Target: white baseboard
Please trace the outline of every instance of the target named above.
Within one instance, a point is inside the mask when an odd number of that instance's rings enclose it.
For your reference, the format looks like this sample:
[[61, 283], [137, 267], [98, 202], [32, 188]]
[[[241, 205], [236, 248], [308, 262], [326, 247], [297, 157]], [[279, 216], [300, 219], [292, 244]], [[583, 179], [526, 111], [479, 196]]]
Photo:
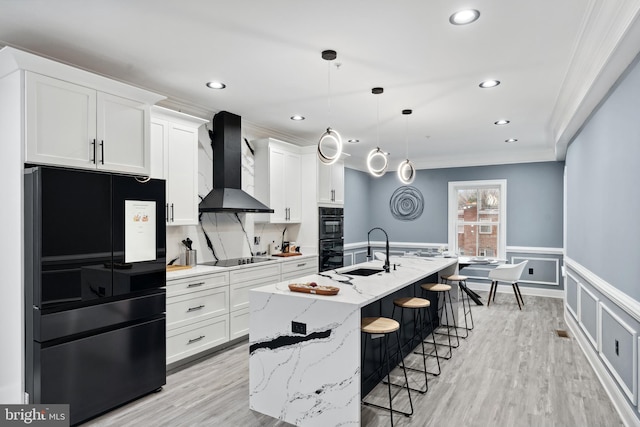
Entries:
[[583, 353], [586, 357], [607, 394], [621, 417], [624, 424], [628, 427], [640, 427], [640, 421], [635, 413], [635, 409], [628, 402], [624, 394], [617, 385], [614, 379], [608, 371], [587, 339], [583, 334], [576, 321], [568, 311], [565, 305], [564, 314], [565, 322], [578, 343]]
[[[563, 299], [564, 297], [564, 290], [540, 288], [527, 287], [522, 284], [519, 288], [522, 295], [535, 296], [547, 297]], [[468, 286], [471, 290], [488, 292], [490, 288], [490, 283], [469, 282], [468, 281]], [[497, 288], [497, 293], [507, 293], [514, 294], [511, 285], [507, 285], [499, 284]]]

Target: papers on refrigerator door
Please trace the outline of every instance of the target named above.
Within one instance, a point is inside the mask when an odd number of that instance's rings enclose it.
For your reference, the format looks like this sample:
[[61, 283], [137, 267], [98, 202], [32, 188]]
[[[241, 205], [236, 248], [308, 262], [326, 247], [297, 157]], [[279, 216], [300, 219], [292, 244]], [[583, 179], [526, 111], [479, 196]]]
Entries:
[[125, 263], [129, 263], [145, 261], [152, 261], [156, 259], [156, 201], [125, 200]]

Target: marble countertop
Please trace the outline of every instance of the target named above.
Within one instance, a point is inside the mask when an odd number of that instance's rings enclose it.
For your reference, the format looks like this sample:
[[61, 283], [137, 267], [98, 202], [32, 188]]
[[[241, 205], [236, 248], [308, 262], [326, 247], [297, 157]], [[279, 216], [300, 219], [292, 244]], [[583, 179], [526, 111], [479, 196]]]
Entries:
[[[449, 266], [455, 266], [459, 260], [455, 258], [392, 256], [390, 258], [391, 270], [388, 274], [383, 272], [368, 276], [361, 276], [349, 275], [348, 271], [358, 268], [382, 268], [384, 261], [372, 261], [317, 274], [310, 275], [287, 281], [254, 289], [249, 292], [265, 293], [287, 295], [299, 298], [312, 299], [322, 299], [337, 303], [344, 303], [362, 307], [414, 282], [431, 275]], [[340, 287], [339, 294], [332, 296], [324, 296], [295, 292], [291, 292], [288, 287], [288, 283], [305, 283], [307, 282], [315, 282], [320, 285]], [[396, 264], [395, 271], [392, 264]]]
[[237, 266], [226, 267], [212, 266], [201, 264], [199, 264], [191, 268], [187, 269], [178, 270], [166, 273], [166, 280], [168, 281], [181, 279], [196, 276], [214, 273], [224, 272], [233, 270], [258, 267], [272, 264], [305, 259], [317, 257], [317, 254], [307, 253], [299, 256], [287, 257], [277, 257], [269, 256], [273, 261], [258, 263], [237, 265]]

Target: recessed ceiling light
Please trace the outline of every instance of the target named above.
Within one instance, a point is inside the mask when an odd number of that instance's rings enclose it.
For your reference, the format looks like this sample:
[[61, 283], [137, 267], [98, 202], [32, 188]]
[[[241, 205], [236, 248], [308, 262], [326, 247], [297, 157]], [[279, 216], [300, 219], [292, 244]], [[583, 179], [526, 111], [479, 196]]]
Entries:
[[227, 86], [224, 83], [216, 81], [211, 81], [206, 83], [206, 86], [212, 89], [223, 89]]
[[300, 121], [305, 120], [305, 117], [300, 115], [296, 115], [298, 114], [291, 116], [290, 119], [296, 121]]
[[510, 121], [508, 120], [503, 119], [499, 120], [493, 123], [496, 125], [505, 125], [510, 123]]
[[511, 143], [516, 142], [519, 140], [514, 138], [510, 138], [504, 141], [507, 143]]
[[451, 15], [449, 19], [450, 23], [454, 25], [464, 25], [469, 24], [475, 21], [479, 18], [480, 14], [479, 10], [471, 9], [461, 10]]
[[359, 139], [349, 139], [348, 142], [351, 143], [358, 143], [360, 142]]
[[500, 81], [496, 80], [488, 80], [481, 82], [479, 85], [479, 87], [484, 88], [492, 88], [498, 86], [500, 83]]

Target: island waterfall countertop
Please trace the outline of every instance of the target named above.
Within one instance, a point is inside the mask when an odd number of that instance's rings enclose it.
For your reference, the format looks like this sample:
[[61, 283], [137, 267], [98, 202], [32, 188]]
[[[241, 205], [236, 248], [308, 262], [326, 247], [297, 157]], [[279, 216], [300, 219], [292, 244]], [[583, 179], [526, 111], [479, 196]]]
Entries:
[[[458, 260], [454, 258], [425, 257], [409, 256], [395, 257], [391, 256], [390, 261], [391, 269], [389, 273], [382, 272], [368, 276], [362, 276], [350, 275], [348, 272], [357, 268], [363, 268], [382, 269], [383, 261], [373, 261], [302, 277], [291, 281], [282, 282], [252, 290], [254, 292], [288, 295], [293, 297], [323, 299], [330, 298], [331, 302], [352, 304], [361, 307], [375, 301], [423, 278], [427, 277], [448, 267], [453, 266], [452, 273]], [[307, 283], [315, 282], [319, 285], [337, 287], [341, 289], [338, 294], [330, 297], [296, 292], [291, 292], [287, 286], [291, 283]]]
[[[313, 426], [359, 425], [361, 409], [361, 340], [360, 325], [362, 308], [391, 294], [437, 273], [448, 274], [457, 270], [457, 258], [390, 257], [391, 271], [365, 276], [349, 275], [349, 271], [358, 268], [382, 268], [382, 261], [374, 261], [307, 276], [254, 289], [249, 292], [250, 296], [250, 408], [257, 411], [296, 425]], [[337, 295], [324, 296], [289, 291], [289, 283], [309, 283], [341, 288]]]

